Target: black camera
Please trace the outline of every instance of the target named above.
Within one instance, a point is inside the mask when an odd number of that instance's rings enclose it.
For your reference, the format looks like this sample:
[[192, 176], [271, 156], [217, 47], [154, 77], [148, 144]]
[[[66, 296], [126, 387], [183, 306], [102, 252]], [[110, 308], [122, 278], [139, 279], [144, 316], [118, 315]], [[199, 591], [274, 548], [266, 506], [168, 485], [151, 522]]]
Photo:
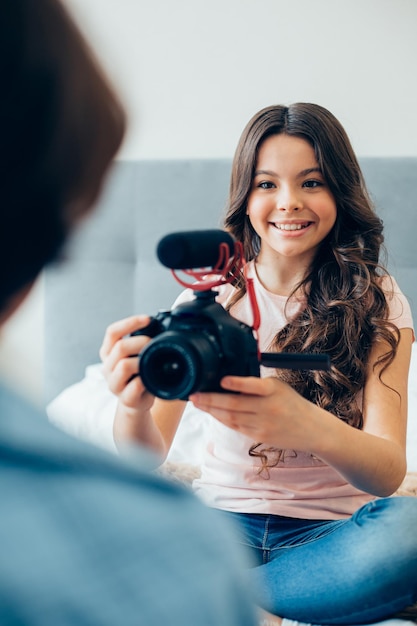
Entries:
[[171, 311], [161, 312], [153, 318], [147, 327], [132, 334], [137, 335], [146, 335], [154, 338], [140, 354], [140, 373], [144, 386], [154, 395], [167, 400], [178, 399], [186, 400], [191, 393], [198, 391], [220, 391], [220, 379], [227, 374], [239, 376], [259, 376], [258, 347], [251, 327], [231, 317], [221, 305], [215, 302], [215, 291], [196, 291], [194, 300], [179, 305]]
[[[212, 283], [208, 282], [206, 287], [204, 282], [195, 287], [193, 300], [180, 304], [170, 311], [162, 311], [152, 318], [148, 327], [136, 331], [131, 335], [145, 335], [152, 338], [140, 354], [140, 375], [144, 385], [152, 394], [165, 400], [188, 399], [189, 395], [197, 391], [222, 391], [220, 381], [225, 375], [246, 376], [260, 376], [260, 364], [269, 367], [299, 369], [329, 369], [328, 355], [316, 354], [259, 353], [258, 344], [252, 327], [233, 318], [215, 299], [217, 294], [211, 287]], [[200, 265], [214, 266], [219, 271], [215, 261], [218, 256], [218, 246], [223, 242], [232, 251], [234, 244], [233, 239], [224, 230], [200, 231], [172, 234], [161, 240], [158, 249], [159, 260], [168, 267], [195, 267], [197, 256]], [[225, 276], [231, 265], [223, 262], [222, 267]], [[237, 264], [234, 256], [231, 266]], [[206, 249], [201, 244], [204, 240]]]

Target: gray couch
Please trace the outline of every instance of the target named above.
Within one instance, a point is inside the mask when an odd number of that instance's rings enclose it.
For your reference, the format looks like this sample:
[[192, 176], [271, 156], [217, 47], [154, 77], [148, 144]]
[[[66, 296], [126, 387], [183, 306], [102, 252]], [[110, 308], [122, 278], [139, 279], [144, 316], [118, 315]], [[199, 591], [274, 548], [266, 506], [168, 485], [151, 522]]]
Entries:
[[[115, 166], [97, 210], [80, 229], [65, 252], [65, 262], [49, 267], [45, 273], [45, 397], [48, 402], [63, 389], [83, 377], [86, 366], [99, 360], [98, 351], [106, 327], [110, 322], [136, 312], [155, 314], [159, 308], [168, 308], [181, 289], [168, 270], [159, 264], [154, 251], [161, 236], [173, 231], [221, 227], [223, 210], [228, 190], [231, 162], [227, 160], [161, 161], [118, 162]], [[410, 301], [417, 321], [417, 247], [415, 231], [417, 225], [415, 191], [417, 180], [417, 158], [363, 158], [360, 163], [378, 211], [385, 223], [387, 247], [389, 251], [389, 267]]]

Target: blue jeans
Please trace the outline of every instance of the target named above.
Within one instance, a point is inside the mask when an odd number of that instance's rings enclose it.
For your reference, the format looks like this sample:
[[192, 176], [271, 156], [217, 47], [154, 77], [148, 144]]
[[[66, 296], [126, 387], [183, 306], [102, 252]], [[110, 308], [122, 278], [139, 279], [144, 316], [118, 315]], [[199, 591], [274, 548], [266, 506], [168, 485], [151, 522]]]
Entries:
[[259, 605], [271, 613], [294, 620], [318, 624], [355, 624], [372, 622], [386, 619], [417, 600], [417, 497], [393, 497], [376, 500], [362, 507], [348, 519], [338, 521], [294, 519], [281, 516], [224, 512], [237, 522], [240, 542], [249, 547], [255, 560], [255, 567], [249, 570], [248, 575]]

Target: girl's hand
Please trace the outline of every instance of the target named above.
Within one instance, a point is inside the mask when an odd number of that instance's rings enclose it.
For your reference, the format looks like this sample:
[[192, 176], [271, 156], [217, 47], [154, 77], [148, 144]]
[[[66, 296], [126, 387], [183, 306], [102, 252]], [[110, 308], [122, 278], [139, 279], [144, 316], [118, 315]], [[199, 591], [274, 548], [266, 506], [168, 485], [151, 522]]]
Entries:
[[107, 328], [100, 351], [100, 356], [103, 363], [103, 373], [111, 392], [118, 396], [119, 402], [114, 424], [114, 435], [116, 443], [125, 440], [135, 440], [150, 446], [159, 452], [165, 451], [159, 430], [154, 423], [150, 411], [156, 398], [148, 392], [143, 385], [139, 373], [139, 360], [138, 355], [151, 338], [143, 335], [130, 337], [130, 334], [136, 330], [146, 327], [151, 319], [147, 316], [133, 316], [114, 323]]
[[141, 405], [145, 410], [149, 410], [153, 402], [153, 397], [145, 389], [139, 376], [139, 362], [138, 355], [150, 340], [147, 336], [137, 336], [131, 337], [130, 333], [147, 326], [150, 318], [146, 316], [133, 316], [113, 323], [107, 328], [99, 354], [103, 364], [103, 373], [110, 390], [118, 397], [120, 402], [127, 408], [137, 410]]
[[223, 388], [237, 393], [226, 394], [220, 393], [196, 393], [189, 398], [197, 408], [207, 412], [227, 426], [242, 433], [253, 440], [265, 443], [280, 448], [302, 450], [307, 448], [312, 444], [311, 433], [307, 432], [308, 421], [306, 417], [314, 406], [301, 396], [288, 385], [274, 377], [263, 378], [226, 376], [222, 379], [221, 384]]

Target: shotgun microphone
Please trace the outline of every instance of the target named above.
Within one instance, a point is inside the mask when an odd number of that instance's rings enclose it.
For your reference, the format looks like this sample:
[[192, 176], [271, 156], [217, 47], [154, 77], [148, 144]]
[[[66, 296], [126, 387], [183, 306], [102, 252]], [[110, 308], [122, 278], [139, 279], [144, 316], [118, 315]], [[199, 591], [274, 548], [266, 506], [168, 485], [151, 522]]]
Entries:
[[219, 260], [220, 254], [220, 245], [225, 244], [228, 246], [230, 255], [234, 255], [234, 238], [227, 232], [220, 229], [212, 229], [210, 230], [200, 230], [171, 233], [162, 238], [159, 243], [157, 249], [157, 256], [162, 265], [170, 269], [175, 269], [180, 270], [211, 267], [215, 267]]

